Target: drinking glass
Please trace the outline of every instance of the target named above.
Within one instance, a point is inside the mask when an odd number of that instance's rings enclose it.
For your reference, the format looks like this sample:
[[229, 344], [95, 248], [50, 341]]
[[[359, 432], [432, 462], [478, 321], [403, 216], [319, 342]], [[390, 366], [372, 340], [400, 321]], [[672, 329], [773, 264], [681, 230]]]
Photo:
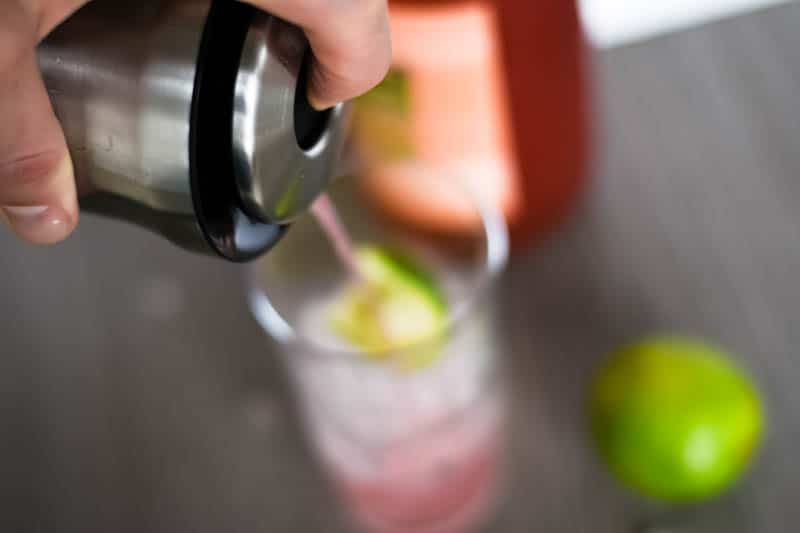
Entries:
[[328, 194], [354, 244], [368, 244], [398, 249], [428, 267], [447, 300], [447, 319], [444, 333], [386, 353], [369, 353], [343, 343], [330, 330], [325, 311], [354, 275], [340, 259], [317, 220], [310, 215], [297, 220], [282, 242], [250, 268], [249, 301], [256, 319], [277, 343], [296, 393], [308, 438], [346, 508], [355, 530], [376, 533], [464, 533], [481, 525], [498, 497], [502, 479], [506, 424], [506, 382], [492, 323], [492, 285], [508, 259], [508, 238], [502, 215], [469, 186], [452, 179], [435, 184], [426, 178], [432, 194], [448, 194], [464, 208], [474, 209], [480, 224], [460, 235], [435, 235], [412, 232], [376, 211], [349, 180], [337, 182]]

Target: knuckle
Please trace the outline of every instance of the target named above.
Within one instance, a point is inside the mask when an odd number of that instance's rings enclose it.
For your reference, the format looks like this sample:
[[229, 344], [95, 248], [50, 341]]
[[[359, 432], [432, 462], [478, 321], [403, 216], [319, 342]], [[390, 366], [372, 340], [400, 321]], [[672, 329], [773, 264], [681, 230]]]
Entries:
[[0, 163], [0, 185], [3, 189], [23, 187], [28, 188], [47, 187], [63, 162], [64, 154], [59, 150], [49, 150], [14, 158]]

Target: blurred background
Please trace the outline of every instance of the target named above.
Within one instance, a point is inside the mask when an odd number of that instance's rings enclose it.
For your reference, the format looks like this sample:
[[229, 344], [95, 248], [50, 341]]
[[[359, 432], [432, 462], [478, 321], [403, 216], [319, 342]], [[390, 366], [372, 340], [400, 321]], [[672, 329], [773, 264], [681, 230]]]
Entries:
[[675, 0], [668, 2], [658, 2], [648, 5], [630, 0], [580, 0], [579, 4], [581, 16], [593, 44], [602, 48], [610, 48], [697, 26], [703, 24], [789, 2], [786, 0], [711, 0], [704, 2], [694, 2], [687, 0]]
[[[481, 532], [791, 532], [800, 519], [794, 496], [800, 489], [800, 467], [791, 459], [800, 430], [795, 384], [800, 375], [797, 303], [800, 299], [800, 180], [800, 105], [800, 7], [776, 1], [499, 0], [492, 2], [391, 1], [396, 56], [391, 74], [381, 86], [355, 103], [353, 141], [364, 162], [353, 179], [367, 199], [407, 226], [455, 239], [474, 230], [474, 220], [447, 199], [398, 184], [432, 175], [469, 177], [504, 212], [512, 233], [510, 266], [498, 284], [492, 324], [496, 355], [512, 371], [508, 481], [497, 509]], [[0, 353], [0, 451], [0, 530], [12, 532], [327, 532], [348, 531], [342, 507], [302, 429], [293, 389], [275, 346], [248, 308], [245, 268], [190, 254], [138, 228], [87, 215], [73, 238], [51, 249], [33, 249], [0, 232]], [[700, 504], [679, 504], [653, 499], [614, 478], [593, 432], [587, 411], [593, 377], [618, 347], [663, 331], [705, 339], [723, 349], [760, 392], [767, 432], [742, 477]]]

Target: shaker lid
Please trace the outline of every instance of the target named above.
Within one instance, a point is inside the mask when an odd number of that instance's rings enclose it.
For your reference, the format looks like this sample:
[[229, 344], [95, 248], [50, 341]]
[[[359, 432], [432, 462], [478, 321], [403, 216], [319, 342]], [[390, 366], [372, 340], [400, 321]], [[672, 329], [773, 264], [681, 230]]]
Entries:
[[307, 101], [306, 92], [310, 55], [307, 41], [301, 30], [277, 18], [259, 11], [253, 18], [245, 40], [235, 84], [232, 133], [235, 178], [243, 207], [249, 215], [266, 222], [284, 224], [305, 211], [332, 179], [331, 173], [341, 145], [342, 135], [339, 127], [342, 111], [341, 105], [326, 111], [315, 111]]

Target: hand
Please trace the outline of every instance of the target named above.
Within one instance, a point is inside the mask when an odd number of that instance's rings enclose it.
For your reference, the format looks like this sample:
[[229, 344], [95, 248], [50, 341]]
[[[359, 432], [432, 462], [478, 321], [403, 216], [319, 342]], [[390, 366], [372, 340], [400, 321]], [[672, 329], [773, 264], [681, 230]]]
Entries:
[[[37, 65], [35, 46], [53, 29], [86, 2], [86, 0], [0, 0], [0, 152], [0, 219], [9, 225], [18, 236], [33, 243], [47, 244], [59, 242], [71, 233], [78, 221], [78, 205], [72, 165], [61, 128], [54, 114]], [[251, 4], [302, 27], [308, 36], [315, 58], [309, 86], [309, 101], [321, 110], [365, 92], [383, 79], [390, 61], [391, 49], [386, 0], [245, 0]]]

